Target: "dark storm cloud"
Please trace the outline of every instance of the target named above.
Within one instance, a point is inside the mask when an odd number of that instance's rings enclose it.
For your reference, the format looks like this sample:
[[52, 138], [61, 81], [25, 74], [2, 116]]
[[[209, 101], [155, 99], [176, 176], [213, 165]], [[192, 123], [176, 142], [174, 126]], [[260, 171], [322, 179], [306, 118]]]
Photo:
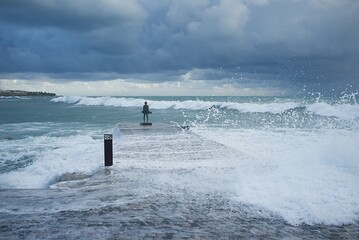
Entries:
[[63, 75], [82, 77], [87, 80], [86, 73], [109, 73], [108, 76], [128, 75], [141, 76], [147, 73], [150, 79], [175, 80], [174, 74], [180, 76], [193, 69], [204, 69], [193, 75], [193, 79], [229, 79], [240, 82], [251, 77], [255, 79], [261, 77], [269, 82], [275, 79], [291, 86], [312, 83], [322, 86], [335, 87], [345, 84], [358, 85], [359, 33], [359, 0], [214, 0], [158, 0], [154, 1], [140, 0], [126, 1], [98, 0], [1, 0], [0, 5], [0, 71], [4, 77], [8, 73], [34, 72]]
[[1, 46], [0, 50], [5, 59], [0, 64], [0, 68], [3, 72], [10, 71], [61, 72], [65, 71], [74, 72], [84, 72], [116, 70], [113, 60], [119, 60], [132, 52], [138, 45], [138, 37], [143, 20], [146, 16], [146, 13], [139, 4], [133, 1], [58, 1], [32, 0], [28, 1], [6, 0], [0, 3], [0, 29], [1, 33], [0, 42]]

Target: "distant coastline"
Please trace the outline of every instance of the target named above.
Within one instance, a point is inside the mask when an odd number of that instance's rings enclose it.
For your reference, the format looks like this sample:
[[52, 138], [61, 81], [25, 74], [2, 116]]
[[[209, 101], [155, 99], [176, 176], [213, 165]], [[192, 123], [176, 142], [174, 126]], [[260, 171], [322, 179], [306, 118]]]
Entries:
[[33, 92], [20, 90], [1, 90], [0, 88], [0, 96], [56, 96], [56, 94], [54, 93], [43, 92], [37, 91]]

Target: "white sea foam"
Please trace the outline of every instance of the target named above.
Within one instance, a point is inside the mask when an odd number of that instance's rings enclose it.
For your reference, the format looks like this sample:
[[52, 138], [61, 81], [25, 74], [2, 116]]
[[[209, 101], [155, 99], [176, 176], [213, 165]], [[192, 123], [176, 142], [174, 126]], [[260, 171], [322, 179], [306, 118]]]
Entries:
[[220, 106], [224, 108], [233, 109], [237, 110], [241, 112], [246, 112], [253, 113], [258, 112], [262, 113], [266, 112], [275, 113], [281, 113], [286, 111], [300, 106], [300, 104], [292, 102], [286, 102], [284, 103], [265, 103], [261, 104], [255, 103], [222, 103]]
[[[167, 109], [171, 108], [176, 109], [203, 110], [211, 108], [211, 107], [224, 108], [236, 110], [243, 112], [262, 112], [281, 113], [287, 110], [298, 107], [301, 105], [295, 102], [273, 103], [243, 103], [233, 102], [203, 101], [199, 100], [195, 101], [194, 100], [178, 101], [157, 101], [151, 101], [150, 104], [151, 108], [156, 109]], [[65, 96], [52, 99], [51, 101], [56, 102], [61, 102], [69, 104], [73, 104], [90, 106], [99, 105], [105, 106], [128, 107], [137, 107], [142, 105], [145, 99], [135, 98], [127, 98], [105, 97], [79, 97]]]
[[15, 140], [12, 144], [16, 144], [23, 149], [18, 148], [16, 152], [9, 150], [6, 157], [11, 161], [11, 154], [14, 161], [22, 157], [24, 152], [28, 155], [32, 155], [36, 160], [34, 163], [24, 168], [6, 173], [0, 175], [0, 185], [10, 188], [45, 188], [63, 174], [75, 172], [90, 174], [102, 165], [103, 153], [102, 144], [86, 135], [77, 135], [66, 137], [48, 137], [44, 136], [38, 137], [32, 137], [20, 140], [17, 144]]
[[[313, 103], [306, 106], [301, 103], [291, 101], [285, 102], [259, 103], [250, 103], [226, 102], [193, 100], [179, 101], [163, 101], [155, 100], [150, 102], [150, 107], [153, 109], [170, 109], [205, 110], [214, 107], [222, 109], [230, 109], [245, 113], [265, 113], [265, 112], [277, 114], [299, 107], [306, 107], [306, 110], [322, 116], [331, 116], [346, 119], [359, 118], [359, 104], [351, 104], [345, 103], [332, 105], [324, 102]], [[137, 107], [142, 105], [145, 99], [137, 98], [97, 97], [82, 97], [65, 96], [61, 97], [55, 98], [50, 101], [57, 102], [61, 102], [69, 104], [74, 104], [88, 106], [105, 106], [128, 107]]]
[[0, 96], [0, 99], [16, 99], [27, 100], [31, 99], [31, 97], [19, 96]]
[[359, 104], [339, 104], [331, 105], [323, 102], [319, 102], [309, 105], [307, 108], [307, 110], [323, 116], [331, 116], [340, 118], [344, 119], [348, 119], [359, 118]]
[[295, 225], [300, 223], [313, 224], [319, 223], [340, 225], [358, 221], [359, 217], [359, 163], [358, 159], [359, 153], [357, 142], [359, 135], [358, 131], [331, 130], [316, 132], [295, 130], [279, 131], [271, 131], [228, 129], [193, 129], [198, 133], [208, 138], [244, 152], [252, 157], [248, 159], [239, 159], [232, 164], [237, 168], [236, 188], [236, 199], [241, 202], [263, 208], [279, 214], [290, 223]]
[[84, 98], [83, 97], [75, 96], [60, 96], [62, 97], [57, 97], [52, 99], [51, 101], [54, 102], [61, 102], [65, 103], [72, 104], [79, 102], [79, 101]]

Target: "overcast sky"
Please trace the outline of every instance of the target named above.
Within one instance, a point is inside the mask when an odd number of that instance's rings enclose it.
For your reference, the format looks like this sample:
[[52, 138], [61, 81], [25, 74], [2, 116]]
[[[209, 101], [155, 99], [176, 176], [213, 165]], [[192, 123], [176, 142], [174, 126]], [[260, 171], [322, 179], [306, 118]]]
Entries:
[[54, 92], [65, 95], [280, 95], [305, 94], [318, 91], [325, 93], [355, 92], [359, 90], [359, 0], [100, 0], [0, 0], [0, 89], [38, 90]]

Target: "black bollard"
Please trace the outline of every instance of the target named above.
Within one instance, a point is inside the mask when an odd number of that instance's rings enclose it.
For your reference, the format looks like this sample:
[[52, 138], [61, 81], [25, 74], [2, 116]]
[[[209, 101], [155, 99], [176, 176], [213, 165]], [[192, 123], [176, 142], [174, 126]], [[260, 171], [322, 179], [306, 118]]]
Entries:
[[105, 166], [112, 166], [113, 164], [113, 146], [112, 142], [113, 136], [112, 134], [104, 134], [104, 150]]

